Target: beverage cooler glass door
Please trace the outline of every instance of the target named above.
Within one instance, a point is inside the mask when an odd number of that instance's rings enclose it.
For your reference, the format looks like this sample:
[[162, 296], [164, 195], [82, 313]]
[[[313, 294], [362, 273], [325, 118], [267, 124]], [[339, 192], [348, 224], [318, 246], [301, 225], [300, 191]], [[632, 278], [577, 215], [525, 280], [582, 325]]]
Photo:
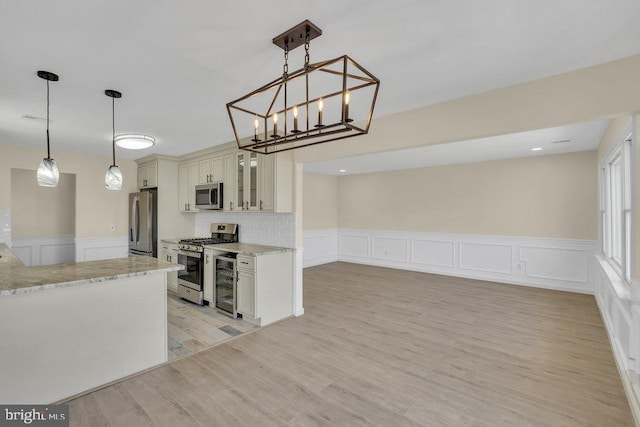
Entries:
[[228, 315], [235, 319], [237, 318], [236, 295], [237, 272], [236, 271], [236, 258], [221, 256], [215, 256], [215, 270], [214, 279], [216, 308], [224, 314]]

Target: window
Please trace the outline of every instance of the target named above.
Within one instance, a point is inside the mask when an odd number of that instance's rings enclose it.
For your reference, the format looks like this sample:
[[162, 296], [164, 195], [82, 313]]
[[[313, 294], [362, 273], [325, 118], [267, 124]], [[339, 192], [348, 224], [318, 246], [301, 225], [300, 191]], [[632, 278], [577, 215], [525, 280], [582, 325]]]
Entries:
[[631, 262], [630, 257], [631, 235], [631, 134], [630, 131], [623, 140], [617, 144], [601, 168], [601, 197], [600, 212], [602, 235], [603, 252], [610, 263], [618, 273], [628, 284], [631, 280], [630, 273]]

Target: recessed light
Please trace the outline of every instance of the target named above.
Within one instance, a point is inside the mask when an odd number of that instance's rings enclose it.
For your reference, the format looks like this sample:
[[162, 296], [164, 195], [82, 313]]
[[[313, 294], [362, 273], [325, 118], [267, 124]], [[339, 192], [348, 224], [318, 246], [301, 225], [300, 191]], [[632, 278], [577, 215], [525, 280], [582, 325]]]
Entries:
[[346, 171], [346, 169], [340, 169], [339, 172], [341, 173], [345, 173]]
[[151, 136], [140, 134], [122, 134], [115, 137], [115, 142], [119, 147], [127, 149], [136, 150], [145, 149], [151, 147], [155, 144], [155, 138]]
[[542, 149], [542, 147], [535, 147], [537, 148], [532, 148], [531, 151], [541, 151]]

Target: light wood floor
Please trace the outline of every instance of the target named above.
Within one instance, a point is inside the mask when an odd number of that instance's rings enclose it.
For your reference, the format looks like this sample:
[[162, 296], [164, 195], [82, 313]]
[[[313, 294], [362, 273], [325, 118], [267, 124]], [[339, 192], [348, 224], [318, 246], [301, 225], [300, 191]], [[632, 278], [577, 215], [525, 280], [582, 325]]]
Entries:
[[333, 263], [304, 270], [304, 316], [285, 320], [69, 402], [71, 426], [103, 426], [327, 425], [544, 426], [632, 426], [633, 421], [593, 296], [589, 296], [343, 263]]

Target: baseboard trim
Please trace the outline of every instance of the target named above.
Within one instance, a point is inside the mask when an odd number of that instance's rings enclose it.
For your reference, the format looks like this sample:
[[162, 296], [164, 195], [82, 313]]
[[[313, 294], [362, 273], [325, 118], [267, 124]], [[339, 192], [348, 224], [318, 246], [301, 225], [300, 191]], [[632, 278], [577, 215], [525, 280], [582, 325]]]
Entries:
[[584, 294], [591, 295], [595, 294], [593, 289], [588, 287], [565, 287], [561, 285], [537, 283], [526, 281], [522, 281], [492, 276], [468, 274], [455, 271], [447, 271], [436, 269], [422, 268], [418, 268], [411, 265], [406, 265], [400, 266], [395, 264], [380, 262], [371, 262], [371, 260], [354, 257], [343, 257], [336, 261], [390, 268], [403, 270], [420, 272], [439, 275], [472, 279], [476, 280], [494, 282], [512, 285], [531, 287], [558, 291], [579, 293]]

